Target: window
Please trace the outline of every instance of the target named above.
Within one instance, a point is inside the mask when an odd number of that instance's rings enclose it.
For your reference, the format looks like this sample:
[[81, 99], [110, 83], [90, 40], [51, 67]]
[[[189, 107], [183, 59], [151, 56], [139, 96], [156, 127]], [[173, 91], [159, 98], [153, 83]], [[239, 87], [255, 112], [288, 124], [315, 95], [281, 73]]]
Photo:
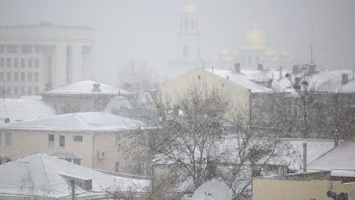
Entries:
[[7, 72], [6, 76], [6, 80], [9, 81], [11, 81], [11, 72]]
[[35, 87], [35, 89], [34, 93], [37, 94], [39, 93], [39, 87]]
[[[0, 131], [0, 147], [2, 144], [2, 133]], [[0, 160], [1, 160], [1, 159], [0, 158]]]
[[19, 76], [18, 72], [14, 72], [14, 81], [18, 81]]
[[16, 94], [17, 96], [18, 92], [18, 87], [16, 86], [14, 86], [14, 94]]
[[32, 45], [21, 45], [21, 53], [32, 53]]
[[0, 72], [0, 81], [4, 81], [4, 72]]
[[35, 58], [35, 68], [38, 68], [39, 66], [39, 59], [37, 58]]
[[0, 53], [4, 53], [5, 51], [5, 45], [0, 45]]
[[11, 133], [6, 133], [6, 145], [11, 145], [11, 142], [12, 138]]
[[65, 147], [65, 136], [61, 135], [59, 137], [59, 147]]
[[25, 59], [23, 58], [21, 58], [21, 67], [25, 68], [23, 67], [25, 67]]
[[11, 94], [11, 88], [12, 87], [8, 86], [6, 88], [6, 94]]
[[25, 72], [21, 72], [21, 81], [25, 81]]
[[5, 58], [0, 58], [0, 67], [4, 67], [5, 65]]
[[35, 72], [35, 81], [39, 82], [37, 81], [39, 81], [39, 73], [37, 72]]
[[33, 59], [31, 58], [29, 58], [28, 61], [28, 67], [32, 67], [33, 63]]
[[76, 142], [83, 142], [83, 136], [73, 136], [73, 141]]
[[115, 172], [120, 172], [120, 166], [118, 161], [116, 162], [115, 163]]
[[32, 81], [32, 73], [30, 72], [28, 72], [28, 77], [27, 75], [28, 81]]
[[21, 88], [21, 95], [25, 95], [25, 91], [24, 86], [19, 87]]
[[6, 65], [7, 67], [11, 67], [11, 58], [7, 58], [6, 61]]
[[49, 134], [48, 137], [48, 147], [54, 147], [54, 135], [53, 134]]
[[73, 163], [79, 165], [81, 165], [81, 159], [73, 159]]
[[18, 53], [18, 45], [7, 45], [7, 53]]
[[116, 134], [116, 146], [120, 146], [121, 142], [120, 144], [121, 141], [120, 140], [120, 135], [118, 134]]
[[32, 92], [32, 86], [29, 86], [28, 89], [28, 95], [32, 95], [33, 90]]
[[183, 56], [188, 56], [189, 55], [188, 48], [189, 47], [185, 46], [183, 48]]
[[35, 52], [37, 54], [39, 54], [41, 49], [41, 46], [37, 45], [34, 46]]
[[18, 67], [19, 65], [19, 59], [18, 58], [14, 58], [14, 67]]

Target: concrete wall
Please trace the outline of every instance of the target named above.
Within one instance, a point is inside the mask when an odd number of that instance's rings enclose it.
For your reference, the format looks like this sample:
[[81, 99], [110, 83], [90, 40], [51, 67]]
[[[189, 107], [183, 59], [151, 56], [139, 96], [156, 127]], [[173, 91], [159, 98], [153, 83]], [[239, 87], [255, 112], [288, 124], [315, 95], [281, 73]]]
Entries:
[[228, 80], [214, 74], [206, 71], [202, 69], [196, 69], [176, 78], [164, 83], [158, 85], [158, 89], [163, 100], [168, 101], [173, 104], [175, 104], [178, 97], [182, 97], [186, 91], [195, 87], [206, 88], [210, 90], [214, 88], [219, 90], [225, 94], [227, 99], [230, 99], [234, 108], [230, 113], [232, 115], [238, 115], [242, 122], [248, 122], [250, 115], [250, 96], [251, 92], [247, 89]]

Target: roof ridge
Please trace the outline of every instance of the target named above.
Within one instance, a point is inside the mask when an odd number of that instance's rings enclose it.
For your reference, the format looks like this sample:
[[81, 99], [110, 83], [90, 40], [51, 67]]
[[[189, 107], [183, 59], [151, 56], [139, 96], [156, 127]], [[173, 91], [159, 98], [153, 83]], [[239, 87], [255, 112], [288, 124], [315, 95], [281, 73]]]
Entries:
[[88, 124], [90, 123], [87, 123], [85, 119], [81, 116], [81, 113], [72, 113], [73, 115], [77, 117], [79, 121], [85, 125], [88, 129], [91, 129], [91, 125]]

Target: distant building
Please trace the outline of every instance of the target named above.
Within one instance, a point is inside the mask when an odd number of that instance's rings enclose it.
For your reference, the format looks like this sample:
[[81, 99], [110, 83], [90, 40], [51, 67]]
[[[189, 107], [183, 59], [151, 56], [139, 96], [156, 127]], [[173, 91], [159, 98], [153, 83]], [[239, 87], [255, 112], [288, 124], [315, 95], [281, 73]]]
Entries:
[[260, 69], [260, 65], [268, 69], [275, 69], [281, 66], [285, 67], [289, 67], [293, 59], [291, 54], [285, 50], [281, 51], [278, 53], [273, 51], [269, 45], [266, 38], [264, 34], [255, 23], [250, 31], [249, 31], [241, 42], [239, 50], [237, 52], [233, 53], [225, 49], [220, 50], [218, 54], [215, 62], [216, 68], [231, 69], [235, 63], [239, 63], [241, 69], [246, 70], [255, 70]]
[[104, 111], [111, 100], [118, 95], [124, 97], [129, 98], [133, 98], [134, 93], [108, 85], [92, 81], [87, 80], [71, 84], [41, 93], [43, 101], [50, 105], [55, 109], [58, 114], [70, 113], [81, 112], [93, 112]]
[[33, 95], [44, 91], [46, 84], [55, 88], [76, 82], [91, 79], [91, 50], [94, 43], [94, 30], [88, 27], [80, 26], [70, 26], [54, 25], [48, 22], [43, 22], [36, 25], [12, 26], [6, 26], [0, 27], [0, 92], [1, 96], [12, 96]]
[[146, 150], [147, 134], [147, 128], [143, 122], [103, 112], [87, 112], [85, 113], [73, 113], [60, 115], [14, 123], [9, 123], [0, 125], [0, 152], [3, 162], [13, 160], [38, 152], [54, 155], [65, 160], [90, 168], [122, 173], [145, 175], [149, 174], [150, 166], [150, 159], [145, 156], [150, 153]]
[[163, 70], [166, 71], [166, 75], [170, 78], [173, 76], [177, 76], [196, 68], [201, 68], [205, 65], [205, 61], [201, 58], [201, 54], [200, 41], [201, 34], [199, 30], [199, 20], [197, 11], [195, 5], [189, 3], [185, 7], [181, 13], [180, 18], [180, 28], [178, 32], [178, 44], [177, 57], [168, 63], [167, 67]]

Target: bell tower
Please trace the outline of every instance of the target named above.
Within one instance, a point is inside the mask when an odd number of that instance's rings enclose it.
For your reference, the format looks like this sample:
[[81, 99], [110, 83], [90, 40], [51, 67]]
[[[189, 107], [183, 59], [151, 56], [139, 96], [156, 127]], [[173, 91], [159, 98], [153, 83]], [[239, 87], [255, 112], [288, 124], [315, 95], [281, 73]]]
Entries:
[[198, 14], [197, 14], [195, 6], [189, 2], [188, 4], [183, 10], [180, 17], [180, 29], [178, 33], [179, 50], [181, 57], [193, 60], [196, 60], [200, 58], [200, 34], [198, 20]]

